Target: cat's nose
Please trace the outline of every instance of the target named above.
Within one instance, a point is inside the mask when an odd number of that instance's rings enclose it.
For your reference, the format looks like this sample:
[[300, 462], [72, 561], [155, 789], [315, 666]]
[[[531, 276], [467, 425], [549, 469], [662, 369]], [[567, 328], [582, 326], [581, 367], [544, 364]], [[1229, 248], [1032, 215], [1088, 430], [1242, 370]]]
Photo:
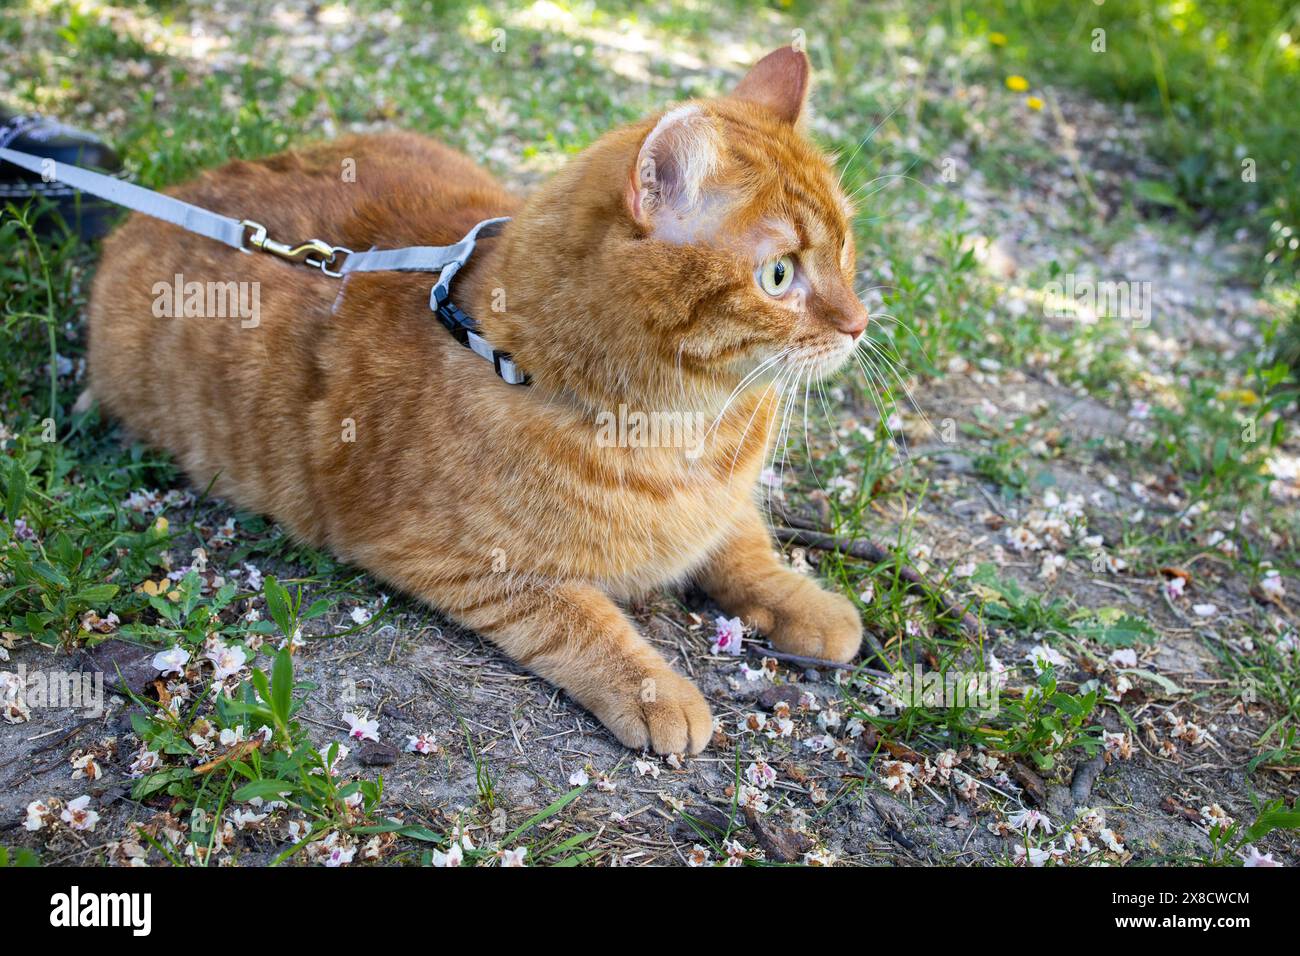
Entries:
[[840, 312], [835, 317], [834, 324], [837, 330], [856, 338], [865, 330], [869, 322], [869, 314], [866, 308], [860, 305], [855, 309], [851, 308]]
[[865, 330], [869, 321], [869, 314], [865, 305], [855, 296], [847, 285], [832, 285], [823, 291], [814, 291], [810, 301], [810, 309], [815, 318], [822, 324], [855, 338]]

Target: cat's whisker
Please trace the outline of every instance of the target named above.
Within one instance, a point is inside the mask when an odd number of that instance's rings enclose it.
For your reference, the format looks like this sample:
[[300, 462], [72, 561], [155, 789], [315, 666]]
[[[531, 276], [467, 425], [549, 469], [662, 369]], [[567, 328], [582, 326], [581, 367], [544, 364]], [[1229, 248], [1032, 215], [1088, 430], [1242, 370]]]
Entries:
[[906, 169], [898, 173], [884, 173], [860, 184], [847, 198], [852, 202], [856, 202], [859, 198], [864, 200], [870, 198], [886, 186], [882, 186], [863, 196], [864, 191], [878, 183], [888, 184], [899, 179], [907, 179], [911, 171], [917, 164], [918, 160], [914, 160]]
[[880, 345], [864, 337], [863, 342], [880, 358], [884, 361], [887, 370], [891, 372], [902, 388], [907, 397], [909, 402], [928, 428], [933, 429], [932, 424], [916, 399], [912, 389], [906, 380], [907, 370], [887, 354]]
[[[784, 472], [783, 467], [778, 473], [777, 466], [777, 457], [783, 447], [785, 431], [784, 427], [785, 411], [788, 406], [788, 394], [793, 389], [787, 389], [782, 402], [778, 406], [777, 413], [769, 424], [767, 439], [764, 445], [771, 449], [771, 457], [765, 464], [765, 469], [776, 477], [776, 487], [784, 487]], [[769, 523], [771, 519], [771, 489], [770, 486], [764, 502]], [[790, 385], [793, 386], [793, 379], [800, 372], [797, 366], [791, 373]], [[777, 436], [773, 444], [771, 436], [773, 426], [777, 426]]]
[[881, 384], [877, 379], [869, 362], [862, 353], [854, 352], [854, 358], [867, 381], [869, 397], [887, 431], [889, 430], [888, 419], [881, 397]]
[[676, 359], [675, 363], [680, 397], [682, 407], [685, 407], [687, 403], [687, 396], [682, 367], [682, 359], [684, 350], [687, 343], [685, 338], [682, 339], [676, 354]]
[[773, 494], [783, 490], [780, 479], [776, 477], [776, 472], [774, 468], [776, 450], [776, 446], [773, 442], [772, 433], [777, 424], [778, 414], [774, 414], [769, 421], [765, 436], [764, 447], [772, 449], [772, 458], [768, 459], [765, 453], [762, 475], [764, 487], [762, 506], [763, 513], [769, 525], [771, 524]]
[[[851, 200], [855, 199], [862, 191], [878, 183], [885, 182], [889, 182], [895, 179], [906, 178], [907, 173], [886, 173], [868, 180], [858, 186], [848, 197]], [[866, 198], [876, 193], [872, 192]]]
[[718, 415], [705, 433], [706, 438], [718, 427], [731, 404], [751, 380], [755, 378], [765, 370], [778, 362], [793, 351], [793, 347], [787, 347], [775, 355], [765, 360], [743, 377], [724, 402], [721, 410]]
[[820, 380], [817, 383], [817, 388], [819, 399], [829, 430], [831, 436], [837, 451], [841, 450], [842, 446], [838, 436], [837, 422], [834, 418], [831, 412], [825, 389], [825, 383]]
[[[911, 326], [904, 321], [891, 314], [883, 313], [872, 313], [872, 320], [876, 321], [882, 319], [889, 320], [891, 327], [905, 332], [910, 338], [927, 362], [931, 361], [927, 350]], [[893, 351], [897, 356], [897, 348]]]
[[[925, 358], [929, 362], [929, 355], [919, 338], [908, 324], [893, 314], [884, 312], [872, 313], [872, 320], [878, 322], [885, 320], [893, 324], [889, 327], [901, 330], [909, 336]], [[869, 336], [863, 336], [858, 345], [869, 342], [881, 348], [888, 347], [891, 351], [885, 354], [892, 355], [901, 368], [902, 359], [897, 350], [892, 344], [869, 338]]]
[[798, 364], [781, 369], [782, 370], [777, 379], [777, 406], [769, 421], [763, 444], [764, 451], [772, 449], [772, 458], [763, 460], [764, 467], [770, 470], [775, 463], [776, 447], [772, 442], [772, 431], [781, 418], [786, 394], [788, 380], [792, 380], [798, 369]]
[[[911, 172], [920, 162], [920, 156], [914, 158], [901, 173], [882, 173], [881, 176], [905, 176]], [[860, 193], [865, 186], [870, 184], [870, 182], [859, 185], [855, 190], [853, 195]], [[877, 180], [881, 178], [878, 175]]]
[[[767, 479], [764, 495], [764, 506], [767, 519], [771, 524], [771, 497], [775, 489], [781, 488], [779, 482], [775, 485]], [[775, 447], [772, 443], [772, 431], [777, 421], [778, 415], [774, 414], [769, 421], [764, 438], [764, 449], [772, 448], [775, 456]], [[763, 471], [774, 475], [775, 473], [770, 464], [765, 457], [763, 464]]]
[[[764, 468], [776, 477], [777, 487], [783, 487], [783, 473], [777, 471], [777, 456], [782, 445], [785, 415], [789, 405], [790, 397], [794, 390], [796, 381], [801, 372], [801, 366], [796, 365], [783, 375], [780, 389], [777, 399], [777, 406], [769, 422], [764, 441], [764, 448], [772, 450], [770, 456], [764, 459]], [[773, 439], [774, 428], [777, 438]]]
[[[882, 396], [889, 394], [888, 386], [883, 379], [874, 368], [874, 364], [869, 357], [856, 350], [854, 356], [869, 382], [879, 386], [879, 391], [873, 388], [868, 389], [879, 416], [880, 421], [889, 437], [892, 444], [898, 447], [900, 444], [889, 423], [889, 414], [884, 404]], [[905, 442], [902, 447], [906, 451]]]
[[[809, 405], [809, 395], [814, 383], [812, 374], [805, 380], [803, 413], [804, 423], [804, 446], [808, 461], [808, 469], [819, 489], [825, 492], [825, 488], [816, 469], [816, 459], [813, 453], [813, 447], [811, 439], [808, 417]], [[832, 427], [831, 434], [834, 439], [834, 431]], [[820, 380], [816, 383], [820, 389]]]
[[841, 168], [840, 176], [837, 182], [837, 188], [842, 187], [844, 177], [861, 150], [883, 126], [888, 120], [892, 118], [901, 106], [901, 102], [892, 107], [889, 111], [859, 143], [847, 162]]
[[[895, 180], [905, 180], [916, 184], [927, 190], [935, 191], [936, 187], [933, 184], [927, 183], [905, 173], [888, 175], [891, 182]], [[865, 201], [869, 199], [888, 187], [888, 182], [884, 185], [879, 187], [868, 194], [858, 197], [856, 192], [850, 199]], [[908, 167], [909, 171], [916, 165], [915, 161], [911, 166]]]
[[769, 392], [776, 388], [779, 401], [780, 391], [780, 384], [785, 373], [783, 368], [773, 381], [766, 386], [747, 422], [738, 442], [730, 464], [729, 473], [729, 481], [734, 475], [735, 466], [744, 447], [746, 438], [755, 418], [766, 403]]
[[777, 448], [781, 454], [778, 476], [783, 486], [785, 470], [788, 459], [789, 428], [794, 408], [794, 401], [797, 396], [799, 384], [805, 372], [802, 365], [797, 368], [788, 390], [781, 416], [781, 429], [778, 435], [778, 443]]
[[[864, 349], [868, 350], [859, 353], [868, 363], [870, 367], [876, 374], [884, 391], [891, 396], [895, 394], [893, 388], [889, 386], [885, 371], [890, 372], [895, 380], [905, 388], [906, 387], [899, 377], [897, 371], [889, 365], [887, 357], [869, 340], [864, 339], [859, 345], [859, 349]], [[883, 367], [876, 359], [882, 359], [886, 363]], [[897, 411], [897, 399], [891, 401]]]
[[[831, 413], [825, 390], [825, 382], [819, 379], [814, 382], [815, 389], [827, 426], [827, 430], [836, 451], [841, 452], [843, 447], [838, 435], [838, 426]], [[810, 469], [819, 487], [823, 492], [828, 492], [821, 480], [812, 461], [810, 450]], [[807, 433], [807, 409], [805, 409], [805, 442], [811, 450], [811, 445]]]
[[898, 287], [890, 284], [880, 284], [855, 292], [855, 293], [860, 300], [865, 295], [871, 292], [886, 289], [898, 290]]
[[910, 448], [905, 431], [895, 433], [889, 422], [893, 412], [897, 413], [899, 409], [898, 401], [878, 365], [867, 354], [860, 354], [859, 363], [870, 376], [874, 376], [875, 381], [879, 383], [882, 393], [890, 395], [889, 407], [885, 408], [882, 402], [877, 402], [877, 408], [883, 425], [890, 439], [891, 444], [901, 453], [901, 458], [910, 459]]

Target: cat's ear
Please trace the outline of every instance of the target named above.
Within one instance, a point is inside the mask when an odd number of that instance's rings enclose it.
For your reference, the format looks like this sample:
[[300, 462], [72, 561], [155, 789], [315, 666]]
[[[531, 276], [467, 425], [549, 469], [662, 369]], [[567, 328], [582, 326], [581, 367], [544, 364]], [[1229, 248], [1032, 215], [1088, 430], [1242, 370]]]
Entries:
[[749, 71], [732, 93], [732, 97], [760, 105], [770, 110], [787, 123], [798, 124], [804, 116], [810, 85], [810, 63], [807, 54], [792, 47], [782, 47], [765, 56]]
[[668, 238], [686, 240], [699, 233], [706, 216], [702, 193], [705, 181], [719, 166], [718, 133], [709, 118], [698, 105], [689, 104], [666, 113], [642, 142], [627, 190], [627, 205], [632, 217], [642, 226]]

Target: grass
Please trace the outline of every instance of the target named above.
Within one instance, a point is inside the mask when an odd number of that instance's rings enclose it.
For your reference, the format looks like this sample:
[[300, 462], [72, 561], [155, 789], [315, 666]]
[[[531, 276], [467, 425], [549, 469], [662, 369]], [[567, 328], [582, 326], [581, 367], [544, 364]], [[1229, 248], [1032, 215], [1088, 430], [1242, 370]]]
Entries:
[[[1016, 67], [1036, 84], [1065, 79], [1102, 98], [1132, 104], [1153, 120], [1155, 145], [1168, 162], [1174, 176], [1158, 181], [1136, 179], [1132, 185], [1138, 200], [1206, 219], [1219, 218], [1234, 226], [1246, 222], [1294, 221], [1300, 206], [1300, 173], [1285, 147], [1285, 134], [1290, 125], [1287, 109], [1300, 91], [1300, 5], [1259, 0], [1136, 0], [1132, 3], [1081, 5], [1058, 0], [995, 0], [989, 3], [959, 5], [961, 25], [971, 36], [1000, 32], [1009, 39], [994, 51], [994, 65]], [[1285, 250], [1268, 263], [1279, 268], [1296, 266], [1293, 250]], [[1256, 178], [1242, 176], [1253, 160]]]
[[1252, 270], [1282, 309], [1284, 318], [1268, 336], [1271, 358], [1289, 368], [1293, 386], [1300, 371], [1300, 241], [1300, 169], [1289, 146], [1289, 131], [1295, 128], [1294, 104], [1300, 94], [1300, 4], [1259, 0], [1138, 0], [1129, 3], [1079, 4], [1064, 0], [995, 0], [954, 5], [960, 30], [973, 37], [998, 31], [1009, 39], [996, 49], [989, 68], [1021, 71], [1035, 84], [1070, 82], [1098, 97], [1135, 105], [1171, 175], [1159, 179], [1133, 178], [1133, 202], [1158, 212], [1227, 231], [1245, 226], [1254, 255]]
[[[1221, 563], [1246, 577], [1297, 565], [1297, 515], [1274, 498], [1267, 464], [1296, 441], [1287, 420], [1297, 393], [1286, 348], [1295, 330], [1295, 209], [1300, 196], [1282, 105], [1296, 101], [1295, 14], [1262, 2], [1077, 5], [1045, 0], [904, 4], [573, 6], [362, 2], [350, 5], [354, 40], [317, 55], [311, 42], [283, 46], [284, 58], [258, 55], [272, 28], [251, 16], [233, 25], [231, 47], [201, 52], [188, 31], [185, 5], [125, 3], [108, 15], [89, 2], [31, 0], [0, 16], [0, 47], [23, 51], [9, 94], [19, 105], [83, 120], [109, 133], [140, 183], [162, 187], [231, 156], [259, 157], [351, 126], [401, 125], [438, 136], [524, 184], [546, 174], [610, 126], [682, 97], [717, 94], [730, 80], [714, 70], [674, 67], [672, 57], [638, 57], [621, 73], [591, 48], [629, 26], [687, 63], [711, 64], [725, 42], [761, 51], [803, 31], [819, 72], [817, 137], [839, 155], [845, 185], [861, 204], [857, 236], [874, 315], [874, 362], [826, 389], [784, 451], [793, 498], [823, 501], [836, 533], [884, 535], [900, 561], [912, 560], [928, 536], [920, 513], [946, 509], [953, 494], [934, 485], [933, 458], [960, 449], [992, 509], [1022, 515], [1068, 470], [1114, 471], [1126, 483], [1158, 474], [1196, 513], [1152, 500], [1139, 518], [1111, 514], [1106, 546], [1144, 577], [1204, 555], [1206, 534], [1228, 525], [1238, 546]], [[95, 415], [73, 416], [84, 350], [83, 310], [96, 252], [68, 237], [35, 232], [36, 208], [7, 207], [0, 222], [0, 489], [0, 628], [10, 640], [63, 648], [98, 644], [112, 615], [115, 635], [156, 650], [178, 645], [198, 655], [211, 639], [242, 650], [256, 667], [236, 694], [212, 707], [204, 693], [174, 712], [139, 698], [134, 732], [163, 764], [135, 784], [134, 799], [190, 816], [186, 847], [149, 837], [168, 860], [205, 862], [226, 838], [216, 820], [255, 797], [313, 824], [312, 836], [275, 857], [281, 863], [336, 834], [333, 848], [397, 842], [404, 861], [430, 862], [458, 839], [449, 831], [385, 816], [382, 777], [340, 781], [296, 715], [312, 689], [295, 682], [293, 654], [275, 647], [374, 584], [326, 555], [297, 546], [261, 517], [238, 514], [238, 539], [222, 543], [226, 509], [185, 484], [165, 455], [128, 444]], [[1012, 282], [986, 268], [966, 186], [976, 176], [999, 196], [1056, 158], [1023, 129], [1037, 114], [1003, 88], [1012, 72], [1031, 81], [1137, 105], [1145, 144], [1170, 175], [1139, 180], [1114, 216], [1102, 222], [1083, 188], [1059, 200], [1076, 217], [1077, 235], [1057, 236], [1052, 255]], [[1143, 227], [1177, 239], [1206, 224], [1225, 234], [1241, 227], [1258, 255], [1240, 274], [1260, 287], [1259, 347], [1226, 349], [1190, 339], [1163, 365], [1161, 332], [1104, 317], [1092, 325], [1043, 317], [1042, 287]], [[1119, 709], [1097, 691], [1018, 665], [1028, 688], [1002, 692], [996, 717], [979, 721], [968, 708], [914, 707], [881, 714], [879, 677], [844, 684], [844, 711], [910, 748], [982, 746], [1051, 775], [1098, 748], [1098, 719]], [[1087, 654], [1155, 639], [1151, 615], [1028, 583], [984, 562], [967, 581], [938, 560], [932, 573], [961, 589], [994, 632]], [[988, 647], [969, 648], [903, 585], [896, 568], [826, 555], [819, 571], [862, 605], [865, 624], [885, 642], [895, 676], [919, 660], [940, 673], [986, 667]], [[1047, 408], [1012, 412], [997, 392], [993, 411], [934, 426], [940, 449], [907, 395], [949, 379], [955, 364], [1056, 387], [1123, 417], [1143, 402], [1151, 413], [1122, 438], [1073, 435]], [[1262, 636], [1251, 659], [1211, 641], [1225, 675], [1255, 681], [1273, 716], [1251, 767], [1298, 764], [1299, 665]], [[582, 795], [577, 787], [500, 841], [554, 864], [592, 861], [585, 836], [552, 837], [536, 826]], [[264, 743], [199, 775], [191, 735], [201, 720], [205, 733], [272, 728]], [[463, 724], [477, 778], [476, 805], [490, 814], [500, 798], [491, 765]], [[244, 571], [218, 582], [191, 559], [195, 547], [226, 573], [254, 563], [284, 572], [255, 588]], [[1094, 20], [1108, 32], [1104, 56], [1081, 51]], [[1254, 184], [1236, 175], [1243, 142], [1260, 171]], [[967, 143], [955, 182], [942, 177], [955, 143]], [[909, 427], [920, 436], [912, 455], [898, 454]], [[160, 495], [142, 506], [131, 496], [149, 488]], [[1070, 557], [1087, 565], [1092, 552], [1078, 544]], [[494, 851], [474, 847], [465, 857], [486, 862]]]

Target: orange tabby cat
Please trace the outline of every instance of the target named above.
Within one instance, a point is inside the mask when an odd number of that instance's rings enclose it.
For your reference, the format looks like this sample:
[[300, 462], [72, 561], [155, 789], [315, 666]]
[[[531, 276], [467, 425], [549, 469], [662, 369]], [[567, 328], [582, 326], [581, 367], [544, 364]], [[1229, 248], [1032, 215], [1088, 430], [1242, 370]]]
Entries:
[[[762, 59], [727, 98], [694, 102], [603, 136], [522, 204], [464, 156], [419, 136], [398, 133], [359, 137], [206, 173], [173, 194], [226, 215], [255, 218], [286, 242], [318, 236], [353, 249], [452, 243], [482, 218], [514, 216], [498, 237], [484, 240], [453, 286], [453, 297], [532, 378], [532, 387], [508, 385], [483, 360], [458, 344], [429, 311], [429, 274], [353, 273], [344, 282], [263, 254], [247, 255], [138, 215], [107, 241], [90, 308], [91, 394], [136, 435], [173, 453], [196, 485], [278, 520], [296, 537], [357, 564], [478, 632], [592, 711], [626, 746], [664, 752], [700, 751], [713, 735], [710, 710], [702, 694], [641, 637], [615, 601], [691, 579], [785, 651], [847, 662], [859, 648], [862, 625], [853, 603], [781, 564], [759, 511], [758, 480], [774, 425], [777, 382], [793, 387], [831, 373], [847, 359], [869, 319], [852, 290], [855, 257], [847, 203], [830, 165], [801, 133], [809, 80], [807, 56], [787, 47]], [[259, 320], [155, 317], [155, 285], [188, 282], [259, 282]], [[694, 449], [677, 442], [602, 441], [600, 428], [620, 410], [690, 415], [712, 427]]]

